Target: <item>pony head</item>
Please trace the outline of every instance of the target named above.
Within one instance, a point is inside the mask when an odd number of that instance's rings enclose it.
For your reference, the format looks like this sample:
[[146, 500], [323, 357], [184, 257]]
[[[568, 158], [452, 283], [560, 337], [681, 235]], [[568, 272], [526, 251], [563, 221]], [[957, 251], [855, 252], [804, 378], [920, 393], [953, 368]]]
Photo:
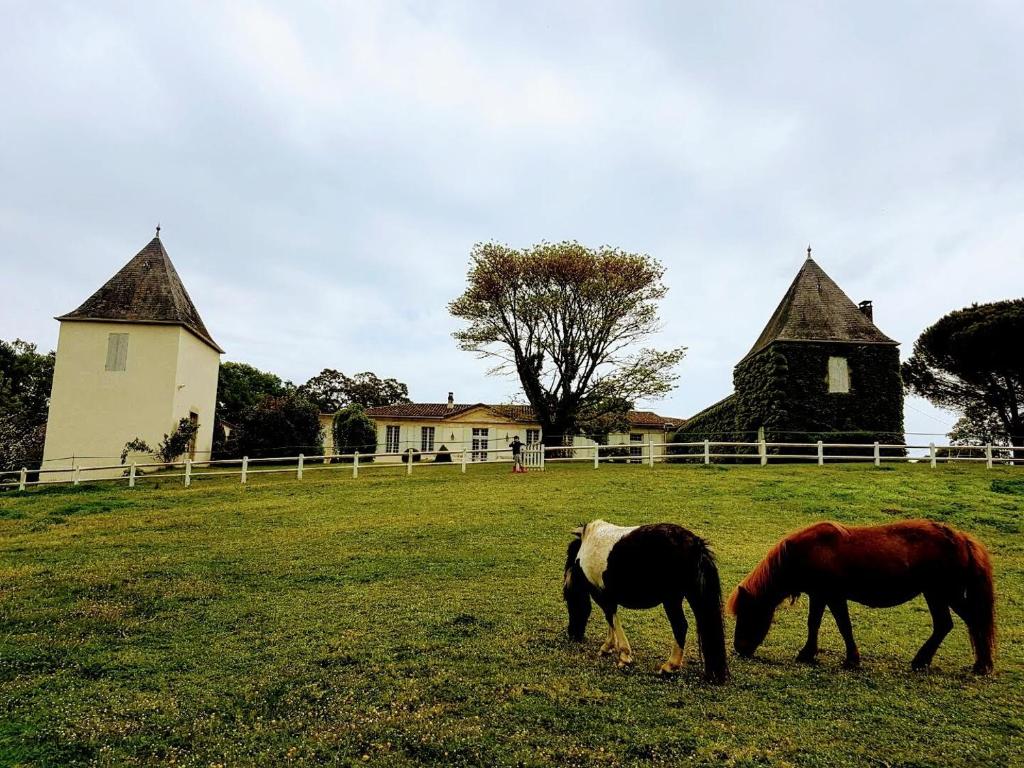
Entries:
[[574, 538], [568, 546], [563, 581], [563, 596], [568, 612], [568, 634], [571, 639], [577, 641], [582, 641], [592, 608], [588, 584], [585, 576], [576, 561], [582, 542], [582, 537], [585, 526], [573, 530]]
[[736, 618], [734, 645], [736, 652], [743, 657], [751, 657], [764, 640], [769, 632], [777, 605], [772, 601], [757, 597], [741, 584], [732, 593], [727, 604], [727, 611]]

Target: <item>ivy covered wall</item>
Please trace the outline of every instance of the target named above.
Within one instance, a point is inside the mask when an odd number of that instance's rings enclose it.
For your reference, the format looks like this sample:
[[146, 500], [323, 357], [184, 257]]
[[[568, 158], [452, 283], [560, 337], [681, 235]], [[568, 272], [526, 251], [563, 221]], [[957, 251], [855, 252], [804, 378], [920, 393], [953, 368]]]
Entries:
[[[903, 443], [903, 388], [900, 376], [898, 348], [894, 345], [829, 342], [789, 342], [777, 341], [749, 359], [742, 361], [734, 370], [734, 394], [697, 415], [676, 433], [675, 442], [697, 441], [706, 439], [754, 441], [759, 428], [764, 427], [767, 442], [896, 443]], [[849, 372], [849, 393], [828, 392], [828, 360], [830, 356], [846, 358]], [[838, 455], [857, 453], [853, 448], [828, 451]]]

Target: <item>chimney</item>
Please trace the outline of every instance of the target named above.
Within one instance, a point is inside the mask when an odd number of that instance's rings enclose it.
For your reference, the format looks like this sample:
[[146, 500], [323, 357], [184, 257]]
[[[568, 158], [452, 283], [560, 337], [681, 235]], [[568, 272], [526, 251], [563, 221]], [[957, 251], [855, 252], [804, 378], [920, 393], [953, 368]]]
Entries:
[[447, 402], [447, 410], [454, 410], [454, 397], [453, 392], [449, 392]]
[[859, 309], [867, 318], [873, 322], [873, 305], [871, 300], [866, 300], [859, 302]]

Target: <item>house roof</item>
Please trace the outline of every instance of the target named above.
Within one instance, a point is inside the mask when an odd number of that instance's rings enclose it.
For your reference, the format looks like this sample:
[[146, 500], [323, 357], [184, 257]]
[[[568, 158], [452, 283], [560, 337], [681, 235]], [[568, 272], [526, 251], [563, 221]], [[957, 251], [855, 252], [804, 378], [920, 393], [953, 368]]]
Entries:
[[73, 311], [56, 318], [61, 321], [96, 321], [170, 324], [183, 326], [218, 352], [224, 353], [210, 335], [179, 277], [159, 237], [154, 237], [142, 250], [79, 307]]
[[822, 341], [889, 344], [898, 344], [879, 330], [874, 324], [810, 256], [808, 256], [771, 318], [744, 360], [776, 341]]
[[[372, 418], [400, 418], [445, 420], [457, 417], [476, 408], [485, 408], [513, 421], [528, 423], [536, 423], [533, 408], [527, 405], [491, 404], [480, 403], [464, 404], [431, 403], [408, 403], [368, 408], [366, 412]], [[642, 427], [663, 428], [667, 425], [675, 427], [682, 425], [683, 419], [661, 416], [652, 411], [629, 411], [627, 416], [630, 426]]]

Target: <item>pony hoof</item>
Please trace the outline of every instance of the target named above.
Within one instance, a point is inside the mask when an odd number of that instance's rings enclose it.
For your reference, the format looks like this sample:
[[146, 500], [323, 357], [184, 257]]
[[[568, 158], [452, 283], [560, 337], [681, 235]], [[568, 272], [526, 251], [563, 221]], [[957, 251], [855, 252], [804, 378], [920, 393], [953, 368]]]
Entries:
[[817, 660], [814, 654], [808, 653], [801, 651], [796, 657], [795, 661], [799, 663], [811, 665], [817, 665]]
[[665, 662], [659, 669], [659, 674], [663, 677], [669, 677], [677, 675], [681, 670], [681, 665], [677, 665]]
[[633, 665], [633, 657], [625, 655], [620, 655], [617, 664], [618, 668], [622, 669], [630, 667]]
[[931, 665], [930, 661], [918, 660], [916, 659], [911, 662], [911, 669], [916, 672], [920, 672], [927, 671]]
[[602, 656], [612, 655], [617, 650], [612, 646], [602, 645], [599, 651], [599, 655]]
[[848, 658], [843, 661], [842, 666], [845, 670], [856, 671], [860, 669], [861, 665], [860, 659], [858, 658], [852, 659]]
[[993, 665], [990, 663], [976, 663], [972, 669], [973, 673], [979, 675], [986, 675], [990, 674], [993, 670]]

